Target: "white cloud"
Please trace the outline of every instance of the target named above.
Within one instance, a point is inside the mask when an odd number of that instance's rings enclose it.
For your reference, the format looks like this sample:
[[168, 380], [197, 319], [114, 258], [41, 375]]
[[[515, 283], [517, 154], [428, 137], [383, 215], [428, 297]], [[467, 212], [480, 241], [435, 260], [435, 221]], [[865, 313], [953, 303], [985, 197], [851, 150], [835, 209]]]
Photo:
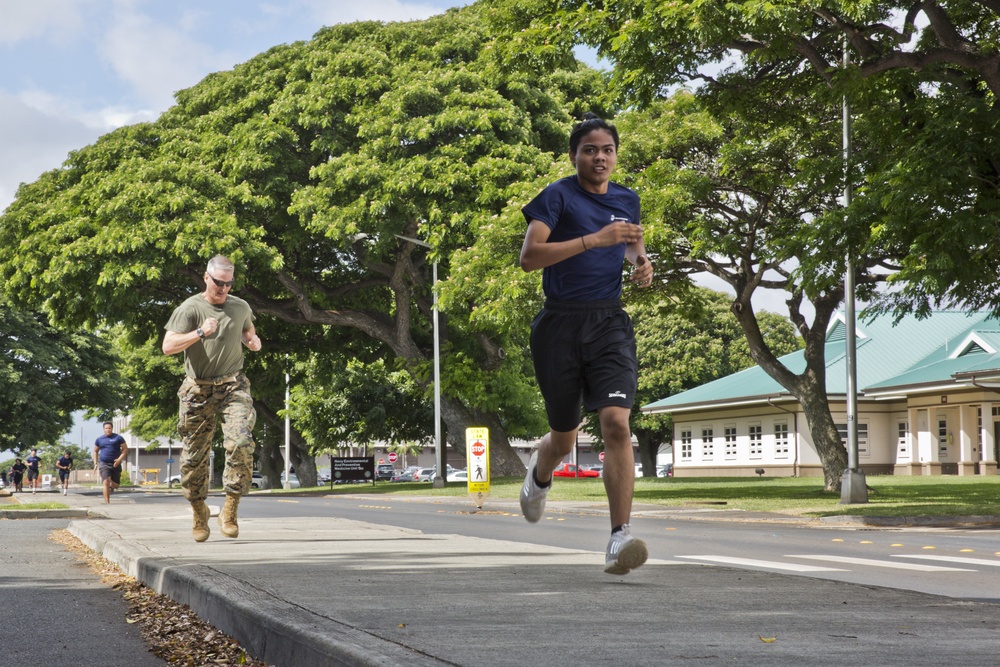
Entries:
[[444, 8], [428, 3], [405, 2], [400, 0], [367, 0], [363, 2], [331, 2], [327, 0], [303, 0], [302, 5], [323, 25], [329, 25], [369, 20], [386, 21], [407, 21], [425, 19], [433, 15], [442, 13]]
[[16, 98], [0, 92], [0, 117], [4, 118], [4, 123], [0, 123], [0, 145], [3, 149], [4, 160], [0, 161], [0, 212], [10, 204], [20, 183], [33, 181], [43, 172], [57, 167], [64, 162], [70, 150], [92, 143], [101, 132], [72, 118], [45, 114]]
[[3, 18], [0, 22], [0, 45], [12, 45], [29, 39], [42, 38], [49, 42], [67, 39], [79, 33], [83, 27], [80, 11], [87, 3], [76, 0], [0, 0], [0, 14]]
[[[142, 102], [161, 112], [172, 105], [174, 92], [194, 85], [209, 72], [231, 68], [236, 56], [220, 53], [192, 38], [182, 30], [165, 23], [159, 23], [127, 6], [120, 6], [114, 15], [111, 26], [102, 40], [99, 48], [101, 55], [121, 79], [127, 83]], [[197, 15], [187, 14], [182, 22], [188, 25], [195, 21]]]

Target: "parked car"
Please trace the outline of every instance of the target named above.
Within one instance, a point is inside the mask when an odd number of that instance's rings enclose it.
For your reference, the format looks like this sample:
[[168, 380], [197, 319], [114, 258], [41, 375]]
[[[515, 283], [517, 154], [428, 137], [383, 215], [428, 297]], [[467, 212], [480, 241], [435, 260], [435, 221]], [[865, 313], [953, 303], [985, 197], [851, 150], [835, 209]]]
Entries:
[[448, 482], [468, 482], [468, 474], [467, 470], [454, 470], [448, 472], [447, 479]]
[[391, 480], [396, 471], [391, 464], [377, 464], [375, 470], [375, 481], [384, 480]]
[[603, 465], [590, 465], [581, 467], [585, 470], [596, 471], [599, 477], [603, 477]]
[[255, 471], [252, 473], [251, 486], [253, 488], [266, 488], [266, 480], [260, 472]]
[[414, 481], [421, 482], [432, 482], [436, 474], [435, 468], [420, 468], [414, 475]]
[[[289, 477], [290, 484], [290, 488], [299, 488], [300, 484], [296, 474], [292, 472]], [[284, 487], [285, 477], [284, 471], [281, 475], [281, 480], [282, 488]]]
[[181, 476], [179, 473], [168, 478], [168, 484], [179, 484], [181, 480]]
[[411, 482], [415, 481], [415, 473], [421, 469], [415, 466], [411, 466], [404, 470], [397, 472], [391, 479], [392, 482]]
[[564, 477], [599, 477], [600, 475], [597, 471], [580, 468], [575, 464], [569, 463], [563, 463], [553, 471], [553, 476]]
[[657, 465], [657, 477], [669, 477], [673, 476], [672, 464]]

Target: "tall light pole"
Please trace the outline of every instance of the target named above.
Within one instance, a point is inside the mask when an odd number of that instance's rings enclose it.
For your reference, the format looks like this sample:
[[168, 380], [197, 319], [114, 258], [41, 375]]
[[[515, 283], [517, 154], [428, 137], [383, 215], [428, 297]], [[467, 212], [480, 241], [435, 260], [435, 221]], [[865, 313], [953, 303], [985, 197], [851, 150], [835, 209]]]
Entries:
[[288, 358], [286, 354], [286, 370], [285, 377], [286, 381], [285, 404], [285, 427], [284, 472], [283, 489], [291, 489], [290, 470], [290, 375], [288, 369]]
[[[438, 260], [434, 259], [432, 265], [433, 325], [433, 341], [434, 400], [434, 414], [436, 461], [436, 475], [431, 486], [442, 489], [445, 485], [447, 471], [441, 434], [440, 381], [440, 349], [437, 281], [438, 281], [437, 272]], [[431, 249], [430, 244], [414, 238], [396, 234], [397, 238]]]
[[[865, 474], [859, 469], [858, 452], [856, 334], [855, 285], [853, 261], [848, 253], [846, 264], [845, 285], [845, 318], [846, 322], [845, 359], [847, 368], [846, 401], [848, 439], [848, 468], [844, 471], [841, 482], [841, 504], [868, 503], [868, 496]], [[843, 201], [845, 209], [852, 203], [852, 189], [850, 178], [851, 140], [851, 120], [849, 103], [846, 94], [843, 98], [842, 122], [843, 142], [843, 158], [845, 178]], [[849, 52], [845, 37], [843, 63], [845, 68], [849, 65]]]

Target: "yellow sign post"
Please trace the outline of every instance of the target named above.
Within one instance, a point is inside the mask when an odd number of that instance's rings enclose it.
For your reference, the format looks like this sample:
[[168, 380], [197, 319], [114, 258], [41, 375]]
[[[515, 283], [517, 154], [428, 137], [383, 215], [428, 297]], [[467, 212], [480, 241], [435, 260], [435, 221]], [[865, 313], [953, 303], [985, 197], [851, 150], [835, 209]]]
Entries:
[[480, 427], [466, 429], [467, 453], [467, 470], [468, 478], [467, 483], [469, 495], [478, 508], [482, 509], [484, 500], [488, 497], [490, 488], [489, 455], [489, 432], [487, 428]]

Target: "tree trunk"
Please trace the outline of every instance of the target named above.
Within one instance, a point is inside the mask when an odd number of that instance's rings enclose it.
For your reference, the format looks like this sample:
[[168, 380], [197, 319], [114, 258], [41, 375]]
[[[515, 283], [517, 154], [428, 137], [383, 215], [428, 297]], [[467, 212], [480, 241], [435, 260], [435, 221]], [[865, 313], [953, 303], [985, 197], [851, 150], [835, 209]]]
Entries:
[[797, 397], [802, 407], [814, 445], [821, 461], [824, 473], [824, 490], [834, 492], [840, 492], [842, 476], [848, 465], [847, 453], [832, 417], [825, 391], [820, 397], [816, 391], [804, 391]]
[[[318, 478], [315, 460], [300, 433], [293, 427], [290, 431], [290, 436], [289, 440], [291, 465], [295, 472], [301, 486], [317, 486]], [[260, 459], [262, 463], [262, 474], [265, 474], [265, 461], [267, 465], [268, 478], [271, 482], [272, 488], [282, 488], [280, 476], [284, 468], [284, 453], [282, 447], [276, 445], [275, 438], [267, 438], [263, 444], [265, 451], [268, 455]], [[259, 399], [254, 401], [259, 416], [266, 420], [270, 431], [277, 433], [283, 433], [284, 427], [284, 421], [270, 406], [265, 399]], [[272, 467], [276, 462], [279, 469], [275, 471]], [[268, 447], [268, 440], [272, 446]]]
[[842, 475], [847, 466], [847, 453], [834, 424], [826, 390], [826, 331], [835, 309], [842, 299], [842, 294], [834, 293], [814, 299], [815, 313], [812, 326], [807, 326], [799, 311], [800, 293], [788, 301], [791, 318], [805, 340], [804, 358], [807, 366], [801, 374], [795, 374], [780, 362], [771, 352], [759, 329], [755, 314], [749, 303], [749, 290], [743, 298], [734, 302], [731, 309], [736, 316], [748, 340], [752, 357], [765, 372], [792, 394], [802, 407], [813, 442], [824, 471], [824, 489], [833, 492], [840, 492]]
[[633, 430], [638, 442], [639, 457], [644, 477], [656, 477], [657, 473], [656, 466], [656, 456], [659, 449], [660, 443], [654, 439], [651, 433], [644, 429], [633, 428]]

